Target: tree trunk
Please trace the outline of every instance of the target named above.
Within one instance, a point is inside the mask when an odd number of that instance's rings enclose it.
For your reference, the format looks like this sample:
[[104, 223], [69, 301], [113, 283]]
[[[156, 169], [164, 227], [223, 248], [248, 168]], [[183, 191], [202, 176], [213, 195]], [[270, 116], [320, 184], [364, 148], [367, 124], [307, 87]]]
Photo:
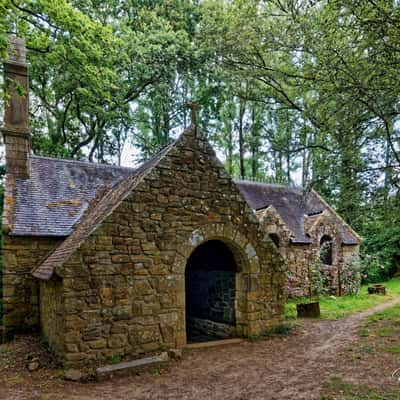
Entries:
[[240, 175], [243, 180], [245, 177], [244, 153], [244, 132], [243, 126], [245, 111], [245, 101], [243, 100], [239, 100], [240, 107], [239, 110], [239, 155]]

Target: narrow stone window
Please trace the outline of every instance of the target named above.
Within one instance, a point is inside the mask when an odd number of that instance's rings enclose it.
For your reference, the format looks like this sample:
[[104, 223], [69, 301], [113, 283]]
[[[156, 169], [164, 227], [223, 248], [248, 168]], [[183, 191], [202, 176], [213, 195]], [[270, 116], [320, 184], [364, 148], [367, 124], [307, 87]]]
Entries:
[[328, 265], [332, 265], [333, 261], [333, 243], [332, 239], [329, 235], [325, 235], [321, 238], [320, 243], [320, 259], [322, 263], [323, 264]]
[[280, 246], [280, 240], [279, 236], [275, 233], [270, 233], [269, 236], [270, 238], [277, 248], [281, 247]]

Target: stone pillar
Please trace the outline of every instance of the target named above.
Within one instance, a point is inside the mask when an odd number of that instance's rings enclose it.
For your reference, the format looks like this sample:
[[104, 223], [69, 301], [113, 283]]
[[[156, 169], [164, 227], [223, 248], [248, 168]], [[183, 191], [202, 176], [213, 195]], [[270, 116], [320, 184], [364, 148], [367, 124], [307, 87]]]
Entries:
[[6, 103], [3, 133], [6, 152], [6, 164], [7, 174], [10, 178], [19, 179], [29, 179], [29, 173], [30, 134], [29, 125], [29, 104], [28, 93], [29, 89], [28, 76], [28, 68], [26, 62], [26, 57], [25, 40], [10, 35], [10, 44], [8, 60], [4, 62], [4, 69], [5, 79], [8, 95]]

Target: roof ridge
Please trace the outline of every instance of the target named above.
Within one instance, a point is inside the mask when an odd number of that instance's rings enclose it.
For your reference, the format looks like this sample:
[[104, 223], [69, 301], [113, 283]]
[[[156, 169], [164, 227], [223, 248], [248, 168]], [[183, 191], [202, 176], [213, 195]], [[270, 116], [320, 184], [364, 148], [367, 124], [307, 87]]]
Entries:
[[40, 159], [52, 161], [69, 163], [86, 165], [88, 166], [92, 166], [98, 168], [108, 168], [123, 169], [127, 170], [136, 171], [143, 163], [135, 167], [117, 166], [119, 165], [97, 163], [88, 161], [77, 160], [60, 158], [44, 156], [40, 156], [32, 154], [30, 157], [32, 159]]
[[234, 183], [239, 183], [252, 184], [261, 186], [272, 187], [282, 188], [291, 189], [306, 190], [304, 187], [300, 186], [280, 184], [278, 183], [270, 183], [259, 181], [254, 181], [246, 179], [233, 179]]

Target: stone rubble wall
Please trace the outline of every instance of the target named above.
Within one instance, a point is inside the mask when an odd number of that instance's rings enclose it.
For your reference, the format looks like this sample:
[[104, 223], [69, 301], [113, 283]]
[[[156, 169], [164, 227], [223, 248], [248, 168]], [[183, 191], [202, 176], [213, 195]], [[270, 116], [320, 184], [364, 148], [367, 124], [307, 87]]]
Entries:
[[[322, 272], [325, 278], [327, 290], [332, 294], [339, 295], [339, 273], [346, 262], [359, 257], [359, 246], [342, 246], [341, 235], [339, 231], [334, 217], [330, 213], [326, 211], [316, 219], [314, 224], [310, 226], [308, 230], [312, 244], [295, 244], [290, 242], [291, 233], [277, 212], [272, 208], [258, 211], [257, 214], [263, 228], [268, 234], [272, 233], [277, 234], [280, 239], [279, 251], [286, 261], [288, 270], [288, 278], [286, 284], [286, 293], [288, 297], [301, 297], [309, 295], [308, 271], [308, 267], [319, 258], [320, 244], [320, 240], [324, 235], [328, 235], [333, 238], [333, 262], [332, 266], [326, 265], [322, 266]], [[340, 292], [344, 294], [343, 287]]]
[[197, 246], [208, 240], [221, 240], [230, 247], [240, 271], [236, 277], [236, 332], [238, 336], [256, 335], [282, 322], [284, 314], [284, 287], [285, 278], [283, 260], [261, 228], [253, 213], [216, 159], [213, 151], [202, 136], [195, 137], [193, 131], [185, 134], [180, 142], [99, 227], [64, 266], [56, 271], [63, 279], [63, 292], [65, 312], [64, 361], [66, 365], [78, 365], [92, 361], [101, 362], [111, 356], [135, 355], [164, 349], [180, 347], [186, 344], [185, 295], [185, 269], [188, 258]]
[[61, 241], [51, 238], [15, 237], [3, 234], [3, 317], [4, 335], [6, 339], [11, 338], [14, 333], [38, 330], [39, 326], [39, 282], [31, 276], [30, 271]]

